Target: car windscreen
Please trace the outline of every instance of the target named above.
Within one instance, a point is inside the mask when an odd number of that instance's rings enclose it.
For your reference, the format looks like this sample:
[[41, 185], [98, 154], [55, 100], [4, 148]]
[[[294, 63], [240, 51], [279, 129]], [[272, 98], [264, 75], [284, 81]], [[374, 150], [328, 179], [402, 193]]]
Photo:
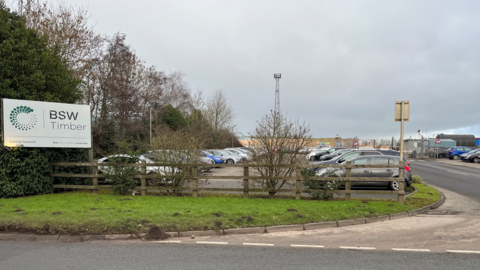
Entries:
[[333, 161], [337, 160], [343, 157], [344, 155], [345, 154], [347, 153], [343, 153], [344, 154], [341, 154], [331, 159]]

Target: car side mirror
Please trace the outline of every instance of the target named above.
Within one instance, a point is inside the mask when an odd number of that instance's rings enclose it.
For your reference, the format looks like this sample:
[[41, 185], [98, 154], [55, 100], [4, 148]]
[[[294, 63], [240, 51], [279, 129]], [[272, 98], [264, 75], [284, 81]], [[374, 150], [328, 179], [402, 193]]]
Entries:
[[346, 159], [341, 159], [340, 158], [339, 163], [343, 163], [345, 160]]

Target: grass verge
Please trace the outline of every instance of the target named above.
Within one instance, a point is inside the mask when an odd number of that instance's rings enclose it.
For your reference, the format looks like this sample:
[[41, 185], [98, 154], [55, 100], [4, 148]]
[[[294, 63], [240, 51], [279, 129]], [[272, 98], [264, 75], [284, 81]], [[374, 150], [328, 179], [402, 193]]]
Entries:
[[125, 196], [106, 194], [95, 195], [83, 192], [44, 195], [7, 199], [0, 199], [0, 231], [30, 232], [44, 234], [91, 234], [138, 233], [145, 232], [155, 225], [166, 231], [175, 231], [221, 229], [308, 223], [379, 216], [416, 209], [434, 202], [440, 198], [439, 192], [432, 188], [422, 184], [415, 184], [418, 193], [406, 199], [407, 203], [402, 205], [393, 201], [379, 200], [341, 200], [325, 201], [282, 199], [269, 199], [253, 198], [249, 199], [226, 197], [203, 197]]
[[416, 209], [426, 206], [438, 201], [441, 197], [441, 193], [437, 190], [432, 187], [429, 186], [424, 184], [411, 184], [418, 190], [417, 193], [411, 196], [406, 199], [406, 204], [410, 205], [415, 206]]

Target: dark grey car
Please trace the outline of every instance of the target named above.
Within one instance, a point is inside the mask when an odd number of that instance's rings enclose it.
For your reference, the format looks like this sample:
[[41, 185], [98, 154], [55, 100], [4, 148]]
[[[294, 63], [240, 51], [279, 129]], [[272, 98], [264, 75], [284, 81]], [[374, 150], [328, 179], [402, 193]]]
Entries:
[[[351, 177], [362, 177], [397, 178], [399, 177], [399, 168], [351, 168]], [[377, 156], [359, 156], [350, 160], [354, 165], [388, 165], [399, 164], [400, 156], [384, 155], [379, 155]], [[388, 181], [352, 182], [352, 187], [387, 187], [393, 190], [399, 190], [399, 182], [394, 180], [389, 182]], [[345, 177], [345, 169], [336, 169], [325, 168], [317, 171], [317, 176], [324, 176], [329, 173], [333, 173], [338, 176]], [[409, 166], [405, 166], [405, 182], [407, 186], [410, 186], [412, 182], [412, 177]]]

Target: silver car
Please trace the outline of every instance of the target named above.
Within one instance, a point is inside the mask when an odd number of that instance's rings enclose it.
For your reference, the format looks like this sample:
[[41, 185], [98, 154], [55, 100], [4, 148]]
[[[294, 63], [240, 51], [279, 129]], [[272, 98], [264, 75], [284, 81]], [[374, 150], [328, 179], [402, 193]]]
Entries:
[[[103, 163], [107, 163], [112, 160], [121, 163], [136, 163], [140, 164], [142, 160], [146, 160], [146, 173], [151, 174], [168, 175], [172, 173], [172, 168], [168, 167], [158, 166], [154, 166], [148, 165], [156, 162], [148, 158], [143, 155], [136, 157], [131, 156], [127, 154], [117, 154], [119, 155], [114, 155], [102, 158], [98, 160], [99, 164]], [[110, 173], [111, 175], [115, 171], [109, 166], [103, 166], [99, 165], [98, 168], [98, 174], [106, 174]], [[175, 167], [173, 170], [174, 174], [178, 171]], [[133, 167], [137, 170], [140, 171], [140, 167]]]
[[233, 164], [242, 163], [245, 159], [245, 157], [238, 155], [231, 154], [231, 153], [225, 150], [211, 149], [206, 151], [210, 152], [212, 155], [219, 156], [223, 156], [221, 157], [225, 158], [225, 163], [228, 164]]
[[[399, 177], [399, 168], [370, 168], [351, 168], [351, 177], [366, 177], [393, 178], [391, 182], [385, 181], [353, 181], [351, 186], [358, 187], [387, 187], [394, 191], [399, 190], [399, 182], [394, 179]], [[400, 156], [380, 155], [377, 156], [360, 156], [351, 160], [352, 164], [357, 165], [399, 165]], [[329, 176], [333, 174], [344, 178], [346, 172], [344, 168], [337, 169], [331, 168], [323, 168], [318, 170], [316, 174], [318, 176]], [[412, 177], [409, 165], [405, 165], [405, 182], [406, 186], [410, 186], [412, 182]], [[345, 160], [342, 164], [346, 162]]]
[[252, 159], [251, 158], [251, 154], [247, 154], [246, 152], [241, 150], [242, 149], [232, 148], [226, 148], [223, 150], [230, 152], [230, 153], [235, 155], [239, 155], [243, 157], [248, 160]]

